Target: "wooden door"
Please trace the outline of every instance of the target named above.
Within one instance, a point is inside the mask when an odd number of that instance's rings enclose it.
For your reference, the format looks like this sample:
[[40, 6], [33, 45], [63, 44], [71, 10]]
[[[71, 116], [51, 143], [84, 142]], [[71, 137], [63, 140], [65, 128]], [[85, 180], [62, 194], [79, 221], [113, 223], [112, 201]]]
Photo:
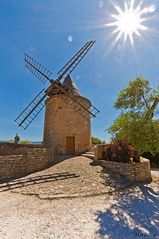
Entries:
[[75, 153], [75, 137], [71, 137], [67, 136], [66, 139], [66, 153], [70, 155], [74, 155]]

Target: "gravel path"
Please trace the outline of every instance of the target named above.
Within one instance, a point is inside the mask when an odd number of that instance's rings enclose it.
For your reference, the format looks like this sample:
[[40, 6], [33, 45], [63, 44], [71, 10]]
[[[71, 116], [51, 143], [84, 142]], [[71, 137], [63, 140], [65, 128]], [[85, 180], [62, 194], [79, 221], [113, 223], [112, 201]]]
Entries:
[[111, 175], [105, 172], [103, 172], [103, 168], [95, 163], [90, 158], [82, 156], [77, 157], [69, 158], [45, 170], [32, 174], [20, 179], [14, 180], [8, 183], [0, 184], [0, 192], [6, 191], [10, 191], [19, 193], [27, 195], [35, 195], [40, 198], [46, 199], [50, 198], [63, 198], [96, 195], [100, 195], [114, 191], [127, 186], [128, 182], [123, 179], [120, 175]]
[[100, 239], [98, 238], [121, 239], [150, 238], [158, 238], [159, 232], [158, 228], [159, 216], [158, 208], [159, 202], [156, 190], [157, 184], [152, 185], [140, 185], [128, 191], [115, 195], [99, 196], [83, 198], [52, 200], [41, 200], [34, 196], [29, 196], [8, 192], [4, 192], [0, 193], [0, 238], [3, 239]]
[[121, 176], [103, 172], [101, 166], [97, 165], [87, 157], [81, 156], [68, 159], [47, 169], [20, 179], [14, 180], [8, 183], [0, 184], [0, 239], [106, 239], [123, 239], [146, 238], [152, 238], [157, 239], [159, 234], [159, 212], [158, 208], [159, 202], [158, 196], [159, 186], [157, 181], [147, 185], [138, 185], [132, 188], [126, 189], [127, 183]]

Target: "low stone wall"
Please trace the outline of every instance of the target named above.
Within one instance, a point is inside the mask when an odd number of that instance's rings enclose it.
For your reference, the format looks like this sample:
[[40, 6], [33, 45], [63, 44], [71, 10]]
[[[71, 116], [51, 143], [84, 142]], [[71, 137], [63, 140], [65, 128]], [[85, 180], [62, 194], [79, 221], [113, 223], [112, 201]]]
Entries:
[[109, 172], [109, 170], [119, 174], [123, 176], [128, 180], [132, 182], [148, 182], [152, 181], [151, 174], [150, 165], [150, 161], [147, 159], [141, 158], [141, 162], [137, 163], [125, 163], [109, 161], [101, 160], [98, 161], [100, 165], [107, 169]]
[[7, 143], [0, 142], [0, 155], [20, 155], [24, 154], [23, 155], [27, 154], [29, 148], [30, 149], [38, 148], [42, 148], [44, 147], [43, 144], [17, 144], [6, 142]]
[[37, 146], [33, 145], [29, 147], [25, 147], [25, 149], [21, 155], [6, 155], [0, 156], [0, 182], [1, 182], [22, 177], [27, 175], [44, 169], [50, 165], [53, 162], [54, 158], [54, 153], [52, 149], [47, 149], [41, 146], [40, 147], [36, 145]]
[[94, 150], [94, 159], [96, 160], [100, 160], [104, 159], [104, 157], [107, 146], [106, 144], [102, 144], [98, 145], [95, 145]]

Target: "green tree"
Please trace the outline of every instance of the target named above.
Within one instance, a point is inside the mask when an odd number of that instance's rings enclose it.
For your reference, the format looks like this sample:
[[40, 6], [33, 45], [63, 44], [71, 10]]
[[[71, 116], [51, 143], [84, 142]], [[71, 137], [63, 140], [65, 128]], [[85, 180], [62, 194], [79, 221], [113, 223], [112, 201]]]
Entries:
[[140, 153], [146, 152], [150, 152], [154, 154], [154, 153], [159, 152], [159, 121], [154, 118], [155, 112], [157, 108], [159, 100], [159, 89], [153, 90], [150, 86], [149, 81], [143, 79], [139, 77], [133, 81], [130, 81], [128, 85], [125, 89], [120, 92], [115, 103], [115, 108], [121, 110], [120, 116], [115, 120], [113, 124], [107, 131], [112, 135], [112, 140], [114, 141], [118, 139], [121, 140], [126, 140], [130, 142], [136, 149], [140, 151]]
[[12, 143], [14, 143], [14, 141], [15, 140], [11, 139], [7, 142]]
[[91, 137], [92, 141], [92, 144], [102, 144], [104, 142], [102, 140], [96, 137]]
[[20, 144], [30, 144], [32, 143], [28, 140], [20, 140]]
[[[31, 141], [30, 141], [26, 139], [22, 140], [20, 140], [19, 144], [31, 144]], [[15, 140], [11, 139], [7, 142], [12, 143], [14, 143], [14, 141]]]

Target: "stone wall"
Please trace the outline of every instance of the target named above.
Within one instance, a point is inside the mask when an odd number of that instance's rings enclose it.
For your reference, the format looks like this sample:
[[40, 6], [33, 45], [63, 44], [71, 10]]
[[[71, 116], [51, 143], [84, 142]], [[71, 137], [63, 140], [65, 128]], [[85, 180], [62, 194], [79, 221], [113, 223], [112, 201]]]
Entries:
[[[19, 148], [17, 147], [15, 152], [18, 154], [20, 152], [20, 148], [22, 153], [22, 150], [24, 154], [18, 155], [6, 155], [0, 156], [0, 182], [1, 182], [22, 177], [34, 172], [36, 172], [42, 170], [46, 168], [52, 163], [54, 158], [54, 154], [52, 149], [46, 149], [41, 146], [36, 147], [32, 145], [33, 146], [27, 147], [23, 147], [19, 146]], [[4, 146], [3, 150], [10, 146], [5, 144], [6, 148]], [[11, 153], [13, 149], [11, 145], [11, 148], [9, 152]]]
[[[70, 104], [74, 104], [73, 103], [72, 99], [66, 95], [59, 94], [49, 98], [46, 102], [45, 120], [44, 131], [44, 143], [45, 147], [50, 147], [55, 149], [55, 154], [67, 154], [66, 143], [66, 137], [75, 137], [75, 154], [79, 154], [85, 152], [89, 150], [91, 146], [91, 126], [90, 115], [88, 115], [89, 120], [84, 118], [77, 112], [71, 108]], [[82, 105], [89, 109], [91, 104], [89, 100], [83, 97], [79, 96], [73, 96]], [[79, 105], [74, 105], [75, 108], [80, 107]], [[81, 113], [83, 110], [81, 106]], [[85, 112], [86, 115], [90, 113]]]
[[151, 168], [159, 168], [159, 153], [157, 153], [154, 155], [153, 156], [150, 152], [146, 152], [142, 154], [142, 157], [149, 159], [150, 161]]
[[31, 149], [37, 148], [41, 148], [45, 147], [41, 144], [17, 144], [11, 143], [5, 142], [7, 143], [0, 143], [0, 155], [23, 155], [27, 154], [28, 150]]
[[96, 145], [94, 149], [94, 154], [95, 154], [94, 158], [95, 160], [99, 160], [99, 164], [104, 167], [109, 171], [113, 171], [114, 173], [118, 173], [124, 176], [129, 180], [135, 182], [142, 182], [151, 181], [151, 174], [150, 161], [147, 159], [140, 157], [140, 162], [138, 163], [131, 162], [129, 163], [116, 162], [112, 161], [108, 161], [104, 160], [105, 152], [107, 148], [107, 146], [106, 144], [102, 144], [100, 145]]
[[153, 179], [151, 178], [150, 161], [147, 159], [141, 158], [141, 162], [137, 163], [127, 163], [115, 162], [111, 161], [99, 160], [99, 164], [105, 168], [109, 171], [114, 171], [112, 172], [117, 173], [123, 176], [128, 180], [132, 182], [149, 182]]
[[95, 145], [94, 150], [94, 159], [96, 160], [100, 160], [104, 159], [104, 157], [107, 146], [106, 144], [102, 144], [98, 145]]

